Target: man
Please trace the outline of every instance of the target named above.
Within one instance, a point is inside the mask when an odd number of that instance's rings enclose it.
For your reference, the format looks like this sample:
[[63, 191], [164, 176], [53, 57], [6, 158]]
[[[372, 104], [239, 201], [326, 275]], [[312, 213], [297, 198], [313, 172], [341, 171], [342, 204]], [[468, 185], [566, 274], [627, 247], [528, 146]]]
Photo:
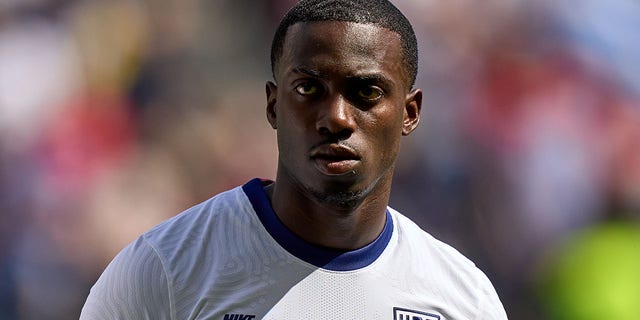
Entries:
[[272, 48], [272, 68], [275, 81], [266, 84], [267, 120], [276, 131], [280, 154], [275, 182], [255, 179], [242, 186], [218, 195], [155, 227], [126, 248], [115, 258], [92, 289], [82, 313], [81, 319], [217, 319], [224, 320], [265, 319], [507, 319], [504, 310], [488, 278], [457, 251], [433, 238], [388, 205], [393, 171], [402, 136], [410, 134], [418, 124], [423, 92], [413, 88], [417, 66], [416, 39], [410, 24], [400, 12], [386, 0], [306, 0], [299, 3], [286, 15], [276, 33]]

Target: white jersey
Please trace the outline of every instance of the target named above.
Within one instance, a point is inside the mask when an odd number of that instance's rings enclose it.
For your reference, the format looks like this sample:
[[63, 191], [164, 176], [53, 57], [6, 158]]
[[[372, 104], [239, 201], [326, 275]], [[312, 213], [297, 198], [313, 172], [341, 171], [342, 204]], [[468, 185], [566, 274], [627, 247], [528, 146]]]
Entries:
[[451, 247], [435, 239], [401, 214], [389, 208], [384, 230], [374, 242], [361, 249], [345, 252], [311, 245], [292, 233], [282, 224], [273, 211], [259, 179], [254, 179], [243, 186], [220, 194], [156, 226], [120, 252], [107, 268], [91, 290], [80, 319], [200, 319], [223, 320], [281, 319], [369, 319], [392, 320], [507, 319], [504, 309], [490, 281], [475, 265]]

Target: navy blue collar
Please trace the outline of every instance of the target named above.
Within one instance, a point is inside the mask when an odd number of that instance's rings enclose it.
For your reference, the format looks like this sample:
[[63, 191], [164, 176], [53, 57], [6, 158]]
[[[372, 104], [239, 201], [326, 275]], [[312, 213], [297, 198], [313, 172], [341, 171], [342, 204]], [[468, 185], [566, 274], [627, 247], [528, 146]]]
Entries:
[[383, 252], [390, 240], [393, 232], [393, 222], [388, 209], [386, 213], [386, 220], [384, 228], [382, 232], [375, 241], [364, 247], [353, 251], [345, 251], [332, 249], [310, 244], [293, 233], [282, 223], [273, 210], [270, 202], [264, 190], [264, 186], [267, 181], [256, 178], [248, 182], [241, 187], [248, 197], [261, 222], [272, 237], [287, 251], [300, 259], [318, 267], [335, 271], [347, 271], [356, 270], [367, 266], [374, 262]]

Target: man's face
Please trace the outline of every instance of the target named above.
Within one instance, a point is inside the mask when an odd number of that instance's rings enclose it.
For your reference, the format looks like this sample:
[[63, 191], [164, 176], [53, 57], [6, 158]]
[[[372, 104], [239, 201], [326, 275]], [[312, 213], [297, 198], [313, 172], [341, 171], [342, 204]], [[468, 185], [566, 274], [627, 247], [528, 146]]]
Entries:
[[409, 134], [418, 125], [421, 97], [420, 90], [410, 91], [404, 67], [399, 35], [392, 31], [372, 25], [344, 22], [312, 22], [294, 24], [288, 30], [282, 55], [275, 69], [276, 84], [267, 83], [267, 114], [269, 122], [277, 131], [279, 153], [278, 182], [292, 183], [297, 189], [320, 201], [344, 205], [354, 204], [374, 190], [381, 192], [390, 187], [394, 164], [398, 154], [401, 136]]

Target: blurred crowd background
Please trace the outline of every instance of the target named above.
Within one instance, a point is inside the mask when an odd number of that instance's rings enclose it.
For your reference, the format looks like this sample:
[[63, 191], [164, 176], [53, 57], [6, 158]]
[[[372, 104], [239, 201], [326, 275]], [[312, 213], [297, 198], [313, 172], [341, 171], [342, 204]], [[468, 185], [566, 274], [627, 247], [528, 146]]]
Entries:
[[[274, 178], [277, 154], [274, 132], [266, 123], [264, 83], [271, 78], [269, 63], [270, 40], [280, 18], [295, 0], [0, 0], [0, 319], [76, 319], [92, 284], [116, 253], [148, 228], [219, 192], [241, 184], [254, 177]], [[421, 125], [413, 135], [405, 139], [392, 194], [392, 206], [414, 219], [425, 229], [469, 256], [492, 279], [511, 319], [589, 319], [638, 320], [640, 310], [640, 2], [634, 0], [483, 0], [396, 0], [396, 5], [410, 17], [419, 39], [420, 66], [417, 84], [425, 93]]]

